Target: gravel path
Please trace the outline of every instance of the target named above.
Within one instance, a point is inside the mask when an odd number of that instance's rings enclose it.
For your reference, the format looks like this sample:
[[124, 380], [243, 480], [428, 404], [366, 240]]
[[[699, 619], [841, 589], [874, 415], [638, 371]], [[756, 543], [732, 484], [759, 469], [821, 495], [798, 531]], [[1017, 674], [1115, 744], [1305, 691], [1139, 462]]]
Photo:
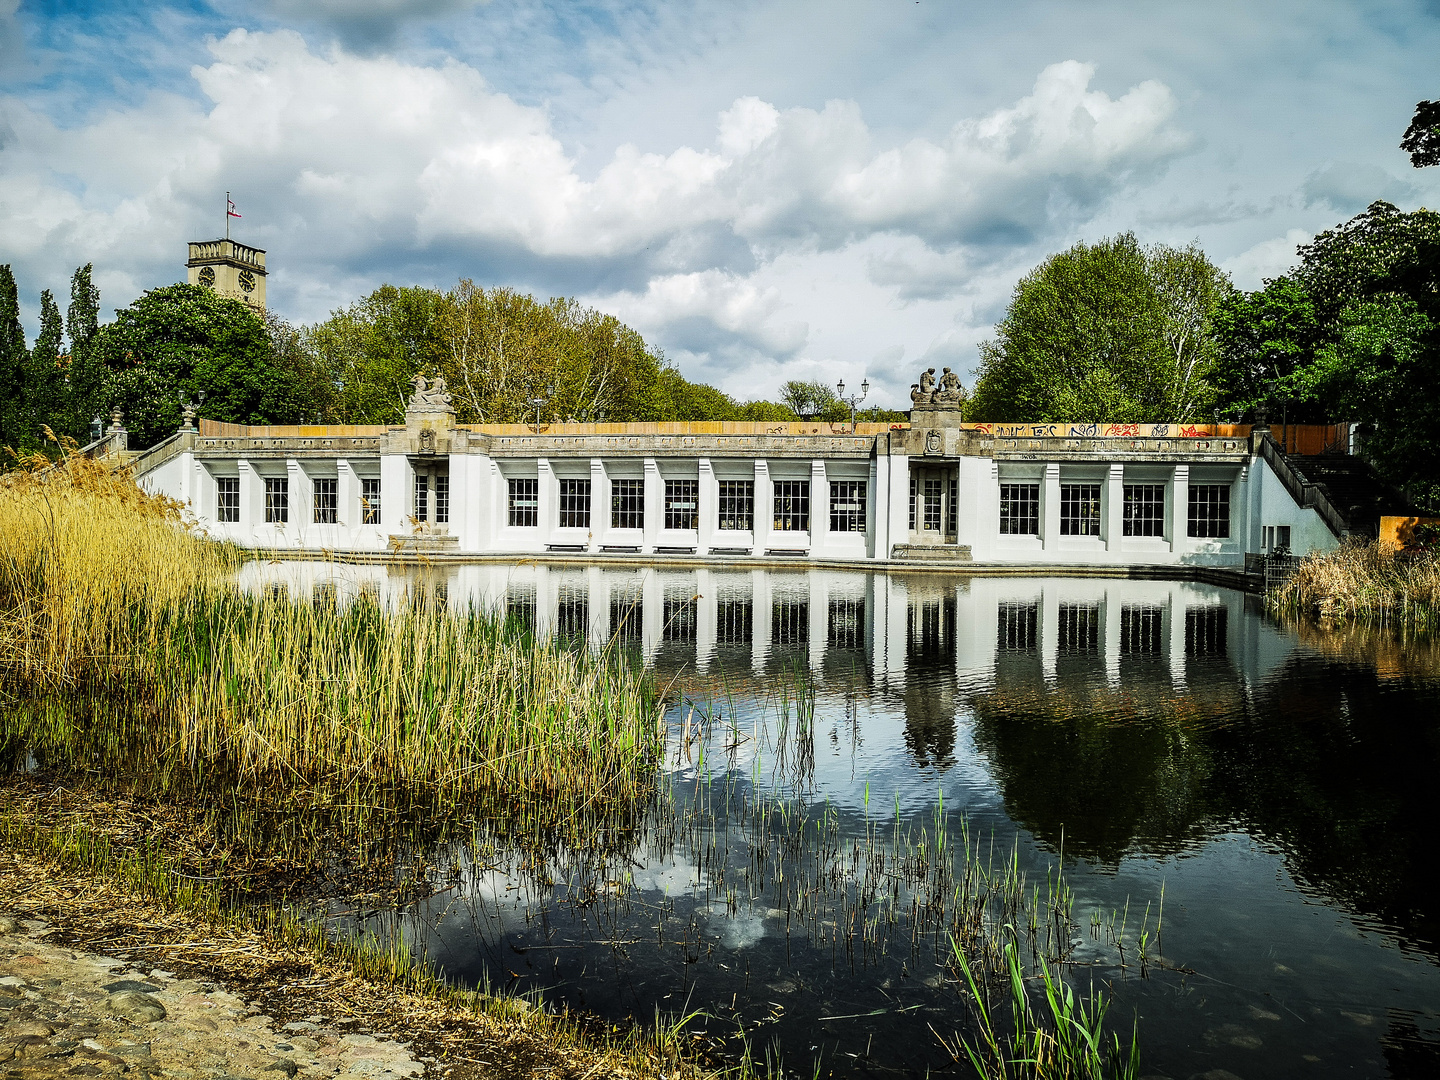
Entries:
[[320, 1014], [281, 1025], [217, 983], [181, 979], [124, 955], [105, 956], [49, 944], [45, 922], [0, 915], [0, 1073], [16, 1079], [127, 1074], [141, 1080], [208, 1080], [231, 1077], [252, 1080], [352, 1077], [362, 1080], [395, 1080], [422, 1076], [429, 1062], [412, 1058], [406, 1045], [340, 1029]]

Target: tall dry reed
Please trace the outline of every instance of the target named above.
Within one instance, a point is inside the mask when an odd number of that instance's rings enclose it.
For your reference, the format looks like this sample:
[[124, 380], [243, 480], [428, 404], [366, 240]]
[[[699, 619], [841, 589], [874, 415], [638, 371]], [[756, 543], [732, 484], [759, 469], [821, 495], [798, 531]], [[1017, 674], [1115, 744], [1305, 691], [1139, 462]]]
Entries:
[[1433, 629], [1440, 614], [1440, 554], [1433, 552], [1401, 552], [1375, 541], [1350, 541], [1331, 551], [1313, 553], [1305, 557], [1291, 577], [1267, 598], [1273, 609], [1330, 619], [1367, 621], [1424, 630]]
[[59, 750], [103, 737], [105, 745], [142, 756], [182, 755], [193, 764], [251, 777], [317, 782], [360, 777], [459, 791], [499, 787], [583, 801], [631, 798], [646, 790], [659, 738], [656, 694], [645, 679], [613, 658], [538, 644], [480, 611], [450, 613], [428, 604], [391, 612], [365, 597], [342, 607], [247, 596], [231, 583], [239, 554], [188, 532], [175, 504], [142, 494], [129, 479], [73, 457], [63, 468], [9, 475], [0, 484], [0, 681], [9, 733]]

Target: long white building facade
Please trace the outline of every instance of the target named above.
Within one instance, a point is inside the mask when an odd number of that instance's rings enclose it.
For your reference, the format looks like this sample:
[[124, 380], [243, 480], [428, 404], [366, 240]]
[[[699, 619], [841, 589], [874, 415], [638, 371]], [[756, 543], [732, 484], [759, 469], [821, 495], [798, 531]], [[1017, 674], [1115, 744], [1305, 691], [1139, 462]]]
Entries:
[[[189, 420], [172, 438], [140, 454], [127, 454], [141, 486], [179, 500], [207, 534], [253, 548], [344, 556], [416, 555], [438, 559], [506, 558], [819, 561], [869, 564], [964, 563], [979, 567], [1244, 567], [1247, 555], [1282, 550], [1299, 554], [1336, 545], [1346, 526], [1323, 496], [1295, 474], [1267, 430], [1227, 425], [966, 424], [951, 403], [917, 399], [909, 424], [755, 423], [458, 425], [443, 384], [417, 380], [404, 425], [387, 427], [312, 426], [252, 427]], [[108, 436], [121, 449], [126, 435], [117, 421]]]

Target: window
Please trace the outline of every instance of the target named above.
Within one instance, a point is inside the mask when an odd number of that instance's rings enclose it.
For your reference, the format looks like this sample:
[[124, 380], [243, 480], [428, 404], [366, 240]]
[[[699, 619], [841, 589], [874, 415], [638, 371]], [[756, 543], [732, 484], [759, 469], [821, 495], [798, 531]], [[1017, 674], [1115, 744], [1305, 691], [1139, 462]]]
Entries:
[[1160, 484], [1126, 484], [1123, 488], [1123, 535], [1128, 536], [1162, 537], [1164, 533], [1165, 485]]
[[618, 479], [612, 481], [612, 514], [611, 527], [618, 529], [642, 529], [644, 525], [644, 488], [642, 479]]
[[913, 474], [910, 478], [909, 501], [908, 528], [913, 532], [916, 527], [916, 509], [918, 489], [918, 480]]
[[449, 520], [450, 505], [449, 488], [449, 475], [436, 475], [435, 480], [435, 523], [446, 524]]
[[717, 601], [716, 612], [716, 645], [750, 645], [753, 639], [753, 600], [749, 598], [722, 598]]
[[721, 530], [752, 531], [753, 524], [754, 480], [720, 480], [718, 487], [718, 515], [717, 528]]
[[559, 528], [590, 528], [591, 497], [591, 479], [560, 479], [559, 484]]
[[1058, 611], [1058, 650], [1061, 654], [1076, 655], [1096, 655], [1099, 650], [1099, 606], [1095, 604], [1060, 604]]
[[1039, 535], [1039, 484], [1000, 484], [1000, 533], [1010, 535]]
[[774, 530], [783, 532], [790, 531], [803, 532], [809, 530], [809, 481], [781, 480], [774, 483]]
[[429, 517], [428, 501], [429, 487], [428, 475], [415, 475], [414, 517], [416, 521], [426, 521]]
[[698, 480], [665, 480], [664, 527], [668, 529], [692, 530], [697, 528], [698, 508]]
[[334, 478], [315, 478], [313, 482], [313, 522], [319, 524], [336, 524], [338, 519], [338, 480]]
[[808, 600], [775, 600], [772, 606], [772, 646], [778, 647], [803, 645], [808, 643], [809, 617], [809, 604]]
[[234, 523], [239, 521], [239, 477], [222, 477], [217, 479], [217, 521], [222, 522], [229, 522]]
[[958, 478], [951, 478], [949, 482], [949, 500], [947, 514], [947, 532], [951, 534], [957, 534], [958, 506]]
[[1060, 524], [1060, 535], [1091, 536], [1099, 537], [1100, 533], [1100, 484], [1095, 483], [1079, 484], [1062, 484], [1060, 488], [1061, 503]]
[[381, 481], [377, 478], [361, 478], [361, 496], [362, 524], [381, 524]]
[[925, 479], [924, 484], [923, 523], [924, 531], [939, 531], [941, 523], [941, 502], [942, 482], [937, 479]]
[[508, 480], [508, 522], [510, 526], [521, 527], [538, 527], [538, 491], [539, 481], [535, 478], [513, 478]]
[[1280, 551], [1289, 552], [1291, 547], [1291, 526], [1286, 525], [1275, 527], [1275, 550]]
[[1210, 607], [1187, 608], [1185, 614], [1185, 649], [1187, 657], [1197, 658], [1212, 657], [1225, 657], [1227, 650], [1228, 610], [1220, 605]]
[[266, 477], [265, 482], [265, 522], [270, 523], [288, 523], [288, 477]]
[[830, 484], [830, 531], [835, 532], [866, 532], [866, 510], [867, 488], [865, 481], [837, 481]]
[[1120, 651], [1122, 655], [1157, 655], [1161, 652], [1163, 608], [1157, 606], [1127, 605], [1121, 608], [1121, 620]]
[[997, 614], [997, 646], [1001, 651], [1020, 652], [1034, 651], [1037, 645], [1038, 605], [1034, 603], [1011, 603], [999, 603]]
[[1229, 510], [1230, 490], [1228, 485], [1212, 485], [1201, 484], [1189, 486], [1188, 533], [1189, 537], [1228, 538], [1230, 534], [1230, 514]]
[[865, 628], [865, 599], [841, 599], [831, 598], [828, 603], [827, 643], [829, 647], [839, 649], [860, 649], [864, 648]]

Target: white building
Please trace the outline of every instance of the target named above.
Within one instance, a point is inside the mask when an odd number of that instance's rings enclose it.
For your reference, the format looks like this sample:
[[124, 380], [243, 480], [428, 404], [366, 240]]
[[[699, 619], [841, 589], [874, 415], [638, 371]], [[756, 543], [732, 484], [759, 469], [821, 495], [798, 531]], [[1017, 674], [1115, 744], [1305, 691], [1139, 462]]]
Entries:
[[1336, 545], [1346, 526], [1324, 495], [1295, 474], [1267, 431], [1223, 425], [962, 424], [958, 413], [920, 401], [909, 425], [683, 423], [636, 424], [457, 425], [442, 384], [430, 387], [420, 379], [403, 427], [246, 427], [202, 421], [133, 459], [139, 483], [183, 502], [206, 533], [247, 547], [356, 556], [387, 553], [467, 560], [527, 558], [724, 562], [766, 561], [883, 564], [946, 561], [981, 567], [1178, 568], [1243, 569], [1247, 555], [1283, 548], [1299, 554]]

